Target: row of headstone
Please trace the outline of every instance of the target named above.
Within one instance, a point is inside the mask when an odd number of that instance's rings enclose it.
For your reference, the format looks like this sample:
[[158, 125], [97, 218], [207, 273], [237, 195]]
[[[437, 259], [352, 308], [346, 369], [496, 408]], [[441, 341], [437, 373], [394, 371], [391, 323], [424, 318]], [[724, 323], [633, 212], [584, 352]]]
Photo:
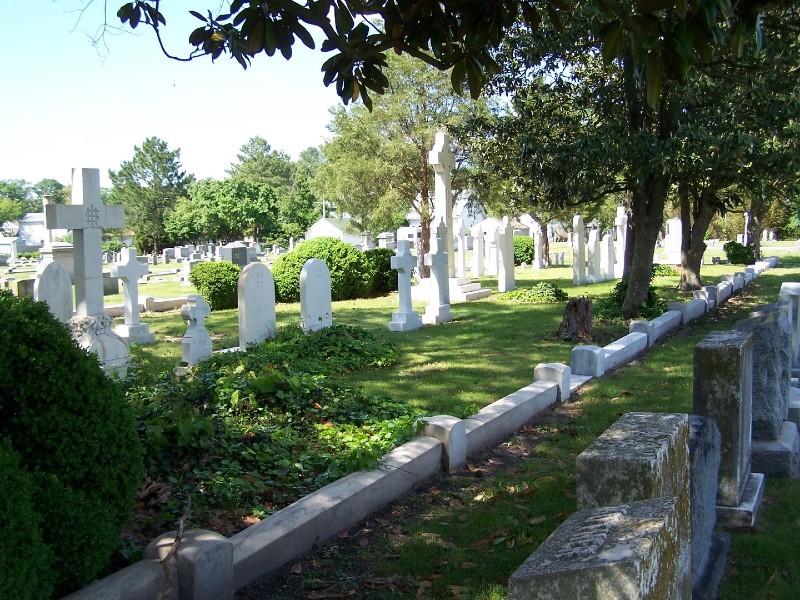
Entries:
[[573, 285], [584, 285], [588, 283], [595, 283], [611, 279], [621, 277], [624, 264], [624, 256], [627, 231], [627, 219], [625, 208], [620, 206], [617, 210], [615, 225], [617, 236], [616, 245], [611, 234], [606, 234], [601, 237], [600, 230], [593, 228], [588, 232], [588, 244], [586, 238], [586, 229], [581, 215], [575, 215], [573, 219], [573, 234], [572, 238], [573, 260]]
[[[239, 349], [243, 351], [275, 337], [277, 329], [274, 280], [269, 268], [261, 263], [251, 263], [243, 269], [238, 282]], [[330, 272], [325, 262], [319, 259], [308, 259], [300, 271], [300, 325], [305, 332], [315, 331], [330, 327], [332, 323], [331, 285]], [[211, 338], [205, 326], [205, 320], [212, 311], [201, 295], [190, 295], [180, 312], [187, 321], [187, 330], [182, 341], [182, 360], [190, 367], [212, 356]]]

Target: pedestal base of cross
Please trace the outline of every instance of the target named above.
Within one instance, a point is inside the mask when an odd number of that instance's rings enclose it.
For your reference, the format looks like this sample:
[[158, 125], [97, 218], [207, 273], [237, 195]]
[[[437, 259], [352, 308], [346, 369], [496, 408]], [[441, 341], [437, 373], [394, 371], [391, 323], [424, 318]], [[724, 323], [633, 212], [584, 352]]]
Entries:
[[125, 324], [117, 325], [114, 329], [114, 333], [129, 343], [150, 344], [155, 343], [155, 334], [149, 330], [149, 324], [145, 323], [140, 323], [131, 325]]
[[98, 316], [76, 316], [69, 321], [68, 325], [72, 332], [73, 337], [80, 346], [90, 352], [96, 354], [99, 364], [105, 373], [115, 373], [121, 378], [125, 377], [128, 364], [130, 360], [130, 352], [127, 342], [111, 330], [111, 318], [105, 315]]
[[423, 324], [419, 314], [417, 311], [411, 311], [405, 312], [399, 311], [392, 313], [392, 319], [388, 326], [389, 331], [394, 332], [402, 332], [415, 330], [421, 328]]

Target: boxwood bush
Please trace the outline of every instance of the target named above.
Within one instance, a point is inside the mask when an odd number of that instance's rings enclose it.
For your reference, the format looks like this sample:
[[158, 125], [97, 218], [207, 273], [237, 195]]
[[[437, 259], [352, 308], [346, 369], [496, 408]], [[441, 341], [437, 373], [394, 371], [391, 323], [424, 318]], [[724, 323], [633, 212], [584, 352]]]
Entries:
[[299, 284], [301, 270], [306, 261], [312, 258], [322, 259], [328, 267], [331, 277], [331, 292], [332, 300], [342, 300], [363, 297], [370, 291], [372, 280], [372, 273], [364, 253], [353, 246], [331, 237], [322, 237], [305, 241], [290, 252], [279, 257], [273, 265], [272, 272], [275, 284], [277, 298], [281, 301], [290, 302], [299, 300]]
[[[118, 383], [105, 376], [94, 355], [88, 354], [74, 343], [68, 329], [51, 315], [45, 304], [16, 298], [5, 290], [0, 291], [0, 437], [7, 440], [4, 461], [13, 467], [15, 458], [8, 455], [8, 443], [18, 457], [19, 469], [29, 479], [34, 517], [25, 508], [1, 520], [6, 528], [38, 527], [42, 542], [50, 551], [11, 549], [18, 554], [11, 573], [0, 567], [7, 580], [25, 581], [25, 585], [40, 588], [53, 576], [53, 592], [61, 596], [91, 581], [106, 565], [120, 542], [120, 530], [130, 516], [134, 494], [142, 476], [142, 454], [133, 416]], [[22, 508], [26, 502], [25, 483], [17, 500]], [[24, 578], [24, 573], [38, 568], [38, 576]], [[44, 561], [49, 563], [46, 570], [39, 568]], [[16, 519], [24, 519], [27, 523], [20, 525]]]
[[190, 271], [189, 280], [203, 297], [213, 310], [235, 309], [238, 305], [238, 281], [242, 271], [238, 266], [226, 261], [218, 261], [216, 262], [202, 262], [198, 264]]
[[755, 262], [754, 254], [752, 248], [743, 245], [735, 241], [728, 241], [723, 245], [723, 249], [730, 264], [734, 264], [749, 265]]
[[394, 255], [394, 251], [384, 248], [377, 248], [364, 251], [364, 255], [367, 260], [372, 274], [371, 291], [374, 294], [385, 294], [398, 289], [398, 283], [397, 272], [391, 266], [391, 259]]
[[532, 238], [525, 236], [514, 236], [513, 240], [514, 250], [514, 261], [517, 266], [524, 262], [530, 265], [533, 261], [535, 256], [534, 251], [534, 244]]

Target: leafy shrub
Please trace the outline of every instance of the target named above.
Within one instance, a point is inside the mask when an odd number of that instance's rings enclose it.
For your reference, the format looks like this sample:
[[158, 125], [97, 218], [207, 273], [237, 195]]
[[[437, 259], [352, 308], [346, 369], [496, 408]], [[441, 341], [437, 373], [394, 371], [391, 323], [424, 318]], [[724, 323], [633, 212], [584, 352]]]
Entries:
[[[118, 384], [104, 375], [94, 355], [88, 354], [74, 343], [67, 328], [53, 317], [45, 304], [15, 298], [3, 289], [0, 293], [0, 393], [0, 437], [8, 438], [20, 461], [20, 468], [31, 476], [35, 511], [48, 523], [40, 529], [43, 541], [52, 551], [53, 559], [49, 567], [55, 580], [55, 592], [62, 595], [93, 579], [106, 564], [119, 543], [119, 531], [130, 515], [135, 491], [141, 477], [141, 450], [132, 415]], [[38, 585], [38, 578], [33, 578], [28, 585]]]
[[535, 257], [534, 246], [533, 240], [529, 237], [525, 236], [514, 236], [513, 240], [514, 248], [514, 261], [517, 266], [524, 262], [530, 265], [533, 261]]
[[38, 259], [40, 257], [41, 253], [37, 251], [33, 251], [35, 252], [24, 252], [18, 253], [18, 258], [34, 259]]
[[371, 273], [364, 253], [352, 246], [332, 237], [322, 237], [305, 241], [292, 251], [279, 257], [273, 265], [272, 273], [275, 282], [277, 298], [281, 301], [290, 302], [299, 300], [299, 281], [302, 268], [306, 261], [312, 258], [318, 258], [325, 262], [331, 274], [331, 292], [332, 300], [340, 300], [364, 297], [369, 292], [372, 281]]
[[218, 261], [216, 262], [202, 262], [194, 267], [189, 274], [189, 280], [196, 288], [213, 310], [220, 310], [238, 308], [238, 281], [242, 271], [238, 266], [226, 261]]
[[0, 488], [3, 492], [0, 496], [0, 538], [3, 542], [0, 546], [0, 597], [23, 599], [50, 598], [54, 584], [50, 566], [54, 560], [53, 552], [42, 540], [41, 523], [44, 516], [36, 511], [31, 475], [20, 468], [18, 455], [13, 450], [8, 438], [0, 438]]
[[354, 326], [336, 325], [330, 328], [304, 335], [299, 327], [280, 329], [276, 338], [244, 352], [220, 354], [200, 364], [189, 378], [177, 379], [168, 373], [156, 377], [141, 369], [126, 383], [130, 402], [140, 413], [142, 435], [147, 449], [147, 477], [168, 497], [151, 518], [166, 526], [180, 516], [185, 495], [191, 493], [193, 505], [192, 526], [202, 526], [219, 517], [220, 506], [231, 514], [264, 516], [350, 471], [371, 467], [387, 451], [410, 438], [418, 412], [404, 403], [369, 394], [337, 376], [357, 369], [392, 364], [398, 357], [393, 347], [366, 330]]
[[374, 248], [376, 249], [367, 250], [363, 253], [369, 265], [370, 270], [372, 274], [372, 281], [370, 291], [374, 294], [385, 294], [398, 289], [398, 283], [397, 272], [391, 268], [391, 259], [394, 255], [394, 251], [384, 248]]
[[[607, 296], [596, 299], [593, 303], [593, 311], [595, 316], [602, 320], [613, 322], [624, 321], [622, 309], [628, 286], [628, 279], [624, 278], [619, 281]], [[667, 308], [666, 302], [659, 298], [654, 287], [650, 284], [646, 301], [637, 307], [637, 312], [640, 317], [646, 319], [652, 319], [662, 314]]]
[[102, 248], [103, 252], [120, 252], [124, 246], [120, 241], [116, 240], [111, 240], [103, 243]]
[[530, 288], [518, 288], [504, 294], [504, 298], [516, 303], [558, 303], [567, 301], [569, 299], [568, 295], [564, 290], [557, 286], [548, 282], [539, 282]]
[[652, 277], [660, 277], [679, 276], [680, 274], [678, 271], [669, 265], [663, 264], [653, 264]]
[[752, 249], [734, 241], [728, 241], [723, 245], [723, 249], [730, 264], [736, 264], [749, 265], [755, 262], [754, 254]]

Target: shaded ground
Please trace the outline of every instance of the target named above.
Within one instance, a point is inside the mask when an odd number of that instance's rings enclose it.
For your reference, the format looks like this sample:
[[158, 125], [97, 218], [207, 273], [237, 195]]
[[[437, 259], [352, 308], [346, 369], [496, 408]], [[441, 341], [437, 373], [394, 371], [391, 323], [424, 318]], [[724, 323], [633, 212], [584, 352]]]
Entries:
[[[323, 544], [310, 554], [285, 567], [268, 580], [244, 588], [237, 593], [237, 600], [284, 600], [295, 599], [318, 600], [340, 598], [373, 599], [392, 597], [405, 598], [423, 596], [430, 582], [398, 573], [390, 576], [380, 576], [371, 571], [371, 561], [365, 558], [365, 549], [374, 548], [376, 552], [386, 552], [393, 539], [402, 541], [409, 524], [429, 518], [433, 507], [445, 503], [456, 509], [463, 507], [459, 497], [478, 494], [494, 477], [511, 473], [532, 454], [533, 449], [543, 440], [538, 434], [543, 428], [566, 426], [580, 411], [580, 402], [568, 402], [547, 409], [522, 426], [514, 437], [473, 457], [464, 467], [448, 475], [441, 473], [416, 486], [410, 493]], [[497, 584], [507, 585], [507, 575], [498, 577]], [[460, 597], [459, 590], [451, 589], [451, 598]], [[448, 542], [440, 540], [440, 545]]]

